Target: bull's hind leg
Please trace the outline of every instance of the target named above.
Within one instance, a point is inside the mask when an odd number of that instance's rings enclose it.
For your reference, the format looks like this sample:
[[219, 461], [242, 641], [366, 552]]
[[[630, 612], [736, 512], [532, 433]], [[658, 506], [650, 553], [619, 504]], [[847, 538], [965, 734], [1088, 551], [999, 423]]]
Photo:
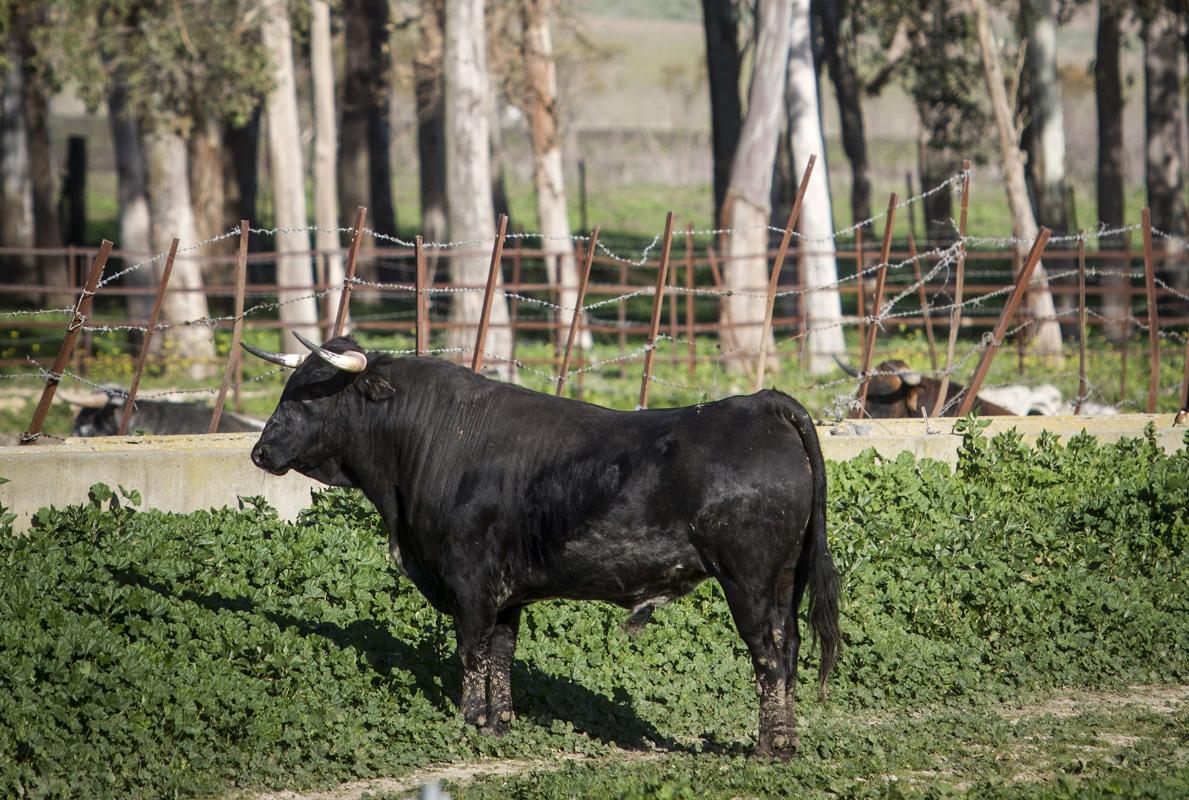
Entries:
[[521, 608], [512, 608], [500, 612], [490, 639], [487, 696], [487, 723], [483, 731], [499, 736], [507, 732], [514, 718], [511, 691], [511, 668], [516, 644]]
[[759, 737], [754, 752], [755, 756], [788, 759], [795, 753], [796, 739], [789, 707], [786, 637], [787, 606], [781, 607], [774, 587], [766, 582], [762, 584], [720, 578], [726, 598], [738, 630], [750, 652], [756, 677], [759, 700]]

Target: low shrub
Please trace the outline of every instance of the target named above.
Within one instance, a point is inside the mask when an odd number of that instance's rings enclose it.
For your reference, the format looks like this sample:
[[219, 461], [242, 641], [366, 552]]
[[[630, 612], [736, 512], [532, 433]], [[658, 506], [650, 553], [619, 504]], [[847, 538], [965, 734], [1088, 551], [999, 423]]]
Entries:
[[[352, 491], [320, 491], [295, 523], [282, 522], [259, 498], [243, 498], [241, 507], [182, 515], [136, 510], [137, 494], [98, 485], [87, 505], [39, 511], [27, 536], [0, 530], [0, 796], [210, 795], [234, 786], [304, 786], [363, 776], [400, 774], [420, 764], [486, 755], [537, 757], [562, 750], [600, 753], [612, 743], [639, 748], [662, 747], [729, 758], [745, 752], [756, 723], [751, 666], [715, 583], [661, 610], [641, 635], [631, 640], [620, 627], [626, 612], [603, 604], [559, 602], [533, 605], [524, 620], [513, 680], [519, 720], [511, 735], [496, 742], [465, 729], [456, 709], [460, 678], [449, 620], [438, 615], [385, 558], [385, 533], [369, 504]], [[987, 441], [970, 422], [957, 472], [937, 462], [866, 455], [830, 468], [829, 535], [843, 581], [844, 651], [832, 684], [831, 712], [883, 713], [943, 701], [1014, 697], [1042, 687], [1184, 681], [1189, 671], [1189, 523], [1189, 445], [1175, 454], [1162, 454], [1152, 436], [1103, 445], [1084, 435], [1063, 444], [1044, 436], [1033, 450], [1011, 432]], [[802, 745], [823, 763], [849, 755], [834, 751], [819, 706], [807, 702]], [[813, 669], [802, 669], [802, 697], [811, 698]]]

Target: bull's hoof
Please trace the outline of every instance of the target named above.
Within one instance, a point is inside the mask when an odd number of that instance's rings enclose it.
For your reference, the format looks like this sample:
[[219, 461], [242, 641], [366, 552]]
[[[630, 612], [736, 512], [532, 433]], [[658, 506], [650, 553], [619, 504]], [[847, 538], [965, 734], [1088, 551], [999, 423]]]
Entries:
[[791, 738], [778, 734], [769, 741], [761, 741], [753, 750], [751, 757], [758, 760], [775, 760], [788, 761], [796, 755], [799, 744], [796, 735]]
[[481, 734], [487, 735], [496, 738], [500, 738], [509, 733], [514, 716], [511, 712], [505, 711], [499, 713], [495, 718], [485, 724], [481, 725], [478, 729]]

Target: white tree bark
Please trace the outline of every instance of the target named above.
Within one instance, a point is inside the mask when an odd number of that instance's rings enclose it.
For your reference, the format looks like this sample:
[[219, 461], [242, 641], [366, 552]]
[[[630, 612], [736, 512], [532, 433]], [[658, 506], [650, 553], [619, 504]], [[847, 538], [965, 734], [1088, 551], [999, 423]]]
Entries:
[[[133, 261], [149, 256], [152, 252], [149, 205], [146, 183], [145, 164], [137, 123], [124, 112], [122, 92], [116, 89], [108, 96], [108, 118], [118, 177], [119, 248], [134, 254]], [[157, 284], [153, 270], [142, 268], [128, 274], [124, 279], [127, 285], [145, 289], [145, 294], [131, 294], [127, 296], [127, 307], [130, 319], [147, 321], [151, 313], [154, 297], [151, 291]], [[159, 349], [160, 339], [154, 339], [154, 349]]]
[[1061, 90], [1057, 73], [1057, 0], [1023, 0], [1029, 7], [1023, 16], [1027, 23], [1027, 57], [1024, 63], [1028, 73], [1032, 135], [1035, 143], [1029, 165], [1037, 195], [1037, 215], [1059, 233], [1067, 233], [1066, 197], [1065, 140]]
[[[197, 234], [189, 190], [188, 149], [184, 137], [173, 128], [161, 127], [144, 135], [144, 146], [148, 180], [152, 249], [157, 252], [167, 251], [173, 238], [178, 238], [182, 248], [197, 243]], [[162, 339], [166, 350], [174, 349], [182, 359], [185, 375], [202, 380], [214, 374], [214, 344], [211, 330], [206, 324], [174, 326], [166, 330]], [[200, 291], [168, 291], [161, 312], [163, 322], [175, 324], [209, 317], [206, 295]], [[170, 290], [201, 289], [203, 285], [200, 263], [188, 254], [179, 254], [176, 258], [169, 284]], [[160, 282], [164, 267], [163, 257], [154, 263], [155, 282]]]
[[[793, 0], [792, 34], [788, 66], [787, 102], [790, 140], [796, 171], [796, 184], [804, 173], [810, 154], [818, 156], [814, 172], [807, 187], [798, 225], [800, 232], [811, 240], [832, 236], [834, 230], [827, 166], [821, 124], [817, 77], [813, 55], [810, 15], [810, 0]], [[824, 374], [835, 369], [833, 356], [845, 353], [840, 294], [836, 286], [838, 275], [832, 241], [812, 242], [805, 249], [819, 252], [803, 256], [805, 287], [830, 286], [807, 294], [805, 300], [811, 373]]]
[[743, 369], [757, 359], [760, 349], [772, 343], [762, 341], [762, 324], [766, 309], [765, 293], [768, 280], [767, 250], [773, 165], [775, 159], [791, 33], [792, 0], [760, 0], [757, 11], [761, 26], [753, 62], [748, 109], [732, 164], [727, 200], [727, 226], [733, 230], [728, 240], [723, 274], [726, 288], [737, 293], [723, 299], [723, 318], [738, 327], [723, 327], [722, 348], [728, 364], [735, 369]]
[[[554, 6], [553, 0], [522, 0], [521, 8], [524, 40], [525, 100], [533, 151], [533, 172], [539, 222], [549, 284], [558, 289], [562, 310], [557, 318], [564, 332], [569, 329], [574, 313], [579, 279], [567, 210], [558, 119], [557, 84], [549, 20]], [[592, 337], [584, 327], [578, 345], [589, 349]]]
[[[446, 150], [449, 235], [451, 239], [493, 241], [495, 236], [491, 190], [489, 121], [487, 117], [489, 86], [487, 67], [483, 0], [447, 0], [444, 51], [444, 101], [446, 121]], [[466, 324], [450, 330], [450, 347], [473, 348], [483, 302], [483, 291], [464, 291], [454, 295], [450, 318], [452, 322]], [[513, 373], [507, 360], [511, 355], [511, 335], [507, 327], [508, 311], [505, 296], [498, 294], [493, 298], [490, 322], [493, 326], [487, 336], [485, 349], [494, 359], [486, 358], [487, 363], [494, 363], [506, 378]], [[455, 283], [482, 287], [486, 280], [490, 257], [481, 246], [450, 257], [451, 280]]]
[[[1038, 232], [1038, 227], [1027, 195], [1023, 159], [1017, 144], [1018, 140], [1000, 66], [1000, 51], [991, 28], [985, 0], [970, 0], [975, 19], [984, 72], [996, 120], [1004, 166], [1005, 187], [1013, 218], [1013, 234], [1017, 240], [1016, 249], [1023, 263]], [[1036, 351], [1059, 362], [1062, 358], [1061, 333], [1043, 263], [1038, 263], [1028, 295], [1028, 306], [1033, 319], [1039, 320], [1034, 341]]]
[[[310, 37], [311, 73], [313, 88], [315, 135], [313, 156], [315, 221], [318, 228], [316, 235], [317, 249], [338, 251], [341, 247], [341, 240], [337, 232], [338, 222], [336, 167], [337, 134], [334, 101], [334, 74], [332, 56], [329, 4], [324, 0], [312, 0], [312, 11]], [[330, 286], [341, 286], [345, 275], [342, 255], [337, 252], [325, 257], [326, 279]], [[335, 289], [324, 296], [323, 302], [333, 315], [337, 313], [342, 290]], [[344, 324], [344, 334], [350, 330], [349, 315]]]
[[[29, 152], [23, 105], [23, 66], [15, 48], [6, 48], [10, 64], [0, 86], [0, 246], [29, 248], [34, 246], [33, 186], [29, 165]], [[23, 283], [38, 283], [38, 268], [32, 257], [14, 256], [4, 258], [5, 280]], [[42, 301], [40, 295], [32, 293], [21, 297], [35, 303]]]
[[[262, 40], [272, 59], [274, 87], [265, 104], [270, 174], [275, 210], [277, 252], [304, 252], [309, 250], [304, 180], [305, 176], [301, 146], [288, 7], [285, 0], [265, 0], [263, 5]], [[305, 353], [305, 349], [288, 331], [295, 330], [315, 342], [319, 341], [316, 304], [307, 288], [278, 291], [280, 319], [284, 326], [281, 341], [284, 352]], [[279, 286], [308, 287], [314, 282], [310, 258], [304, 254], [277, 257], [277, 282]]]

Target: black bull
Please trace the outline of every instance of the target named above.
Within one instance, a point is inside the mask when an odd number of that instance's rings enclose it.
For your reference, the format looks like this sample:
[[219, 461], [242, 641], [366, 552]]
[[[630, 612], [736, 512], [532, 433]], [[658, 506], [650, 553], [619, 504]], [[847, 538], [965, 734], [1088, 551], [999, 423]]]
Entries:
[[467, 723], [500, 735], [512, 721], [510, 671], [521, 610], [528, 603], [553, 598], [609, 601], [630, 609], [629, 626], [644, 625], [655, 608], [690, 591], [709, 576], [719, 580], [741, 637], [750, 650], [760, 695], [759, 754], [789, 757], [796, 748], [794, 703], [799, 645], [798, 607], [810, 587], [808, 621], [822, 649], [818, 683], [822, 693], [838, 652], [838, 582], [826, 539], [826, 476], [815, 428], [802, 405], [774, 390], [685, 408], [620, 412], [492, 381], [441, 360], [364, 354], [350, 338], [334, 339], [297, 367], [251, 455], [256, 465], [278, 475], [294, 469], [326, 484], [360, 488], [378, 509], [389, 532], [391, 553], [435, 608], [453, 616], [464, 673], [460, 708]]

